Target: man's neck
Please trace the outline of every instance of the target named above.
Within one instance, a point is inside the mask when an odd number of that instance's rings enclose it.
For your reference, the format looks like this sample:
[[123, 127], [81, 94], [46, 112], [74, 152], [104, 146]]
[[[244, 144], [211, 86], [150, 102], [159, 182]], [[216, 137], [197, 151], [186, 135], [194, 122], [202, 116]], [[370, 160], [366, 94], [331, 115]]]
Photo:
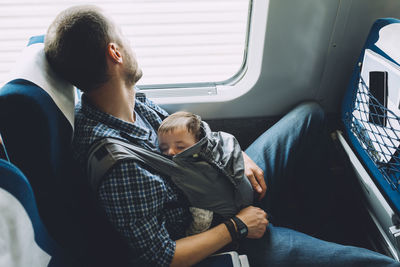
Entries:
[[92, 104], [102, 111], [127, 122], [134, 123], [136, 118], [135, 117], [134, 109], [135, 103], [135, 92], [134, 88], [128, 88], [122, 84], [122, 86], [107, 84], [93, 90], [93, 91], [86, 94]]

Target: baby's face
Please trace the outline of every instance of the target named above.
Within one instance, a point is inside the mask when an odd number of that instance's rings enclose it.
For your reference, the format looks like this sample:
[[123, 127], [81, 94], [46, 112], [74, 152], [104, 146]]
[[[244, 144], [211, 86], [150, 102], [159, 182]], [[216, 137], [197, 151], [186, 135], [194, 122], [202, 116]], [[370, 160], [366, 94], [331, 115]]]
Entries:
[[186, 128], [182, 127], [166, 133], [158, 133], [159, 146], [162, 153], [168, 155], [173, 156], [179, 153], [193, 145], [197, 142], [193, 134], [189, 133]]

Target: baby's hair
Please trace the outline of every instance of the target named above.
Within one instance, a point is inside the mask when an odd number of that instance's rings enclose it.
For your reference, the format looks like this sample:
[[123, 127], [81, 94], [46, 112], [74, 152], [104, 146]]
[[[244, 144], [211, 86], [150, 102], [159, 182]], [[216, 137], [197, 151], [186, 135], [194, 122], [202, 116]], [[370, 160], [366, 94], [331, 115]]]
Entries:
[[201, 130], [201, 117], [192, 113], [184, 111], [179, 111], [172, 114], [162, 121], [157, 133], [161, 134], [170, 132], [179, 128], [186, 128], [189, 133], [193, 134], [196, 140], [200, 140]]

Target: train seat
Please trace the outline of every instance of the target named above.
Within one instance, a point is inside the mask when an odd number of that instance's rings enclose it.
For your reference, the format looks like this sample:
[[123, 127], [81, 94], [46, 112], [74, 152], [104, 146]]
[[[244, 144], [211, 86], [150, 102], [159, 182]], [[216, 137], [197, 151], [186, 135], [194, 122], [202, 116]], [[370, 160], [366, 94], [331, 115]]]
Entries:
[[38, 212], [34, 195], [31, 187], [25, 175], [15, 166], [9, 162], [0, 159], [0, 207], [1, 211], [0, 216], [0, 233], [2, 241], [2, 249], [0, 253], [0, 261], [2, 266], [17, 267], [29, 266], [36, 267], [42, 267], [47, 266], [52, 267], [65, 266], [65, 262], [62, 258], [62, 250], [50, 236], [42, 222]]
[[4, 145], [2, 140], [1, 133], [0, 135], [0, 159], [3, 159], [9, 161], [9, 158]]
[[[355, 173], [366, 209], [377, 229], [379, 238], [376, 243], [389, 255], [398, 260], [400, 259], [400, 159], [399, 155], [400, 135], [400, 111], [398, 107], [398, 85], [400, 81], [400, 51], [397, 46], [400, 34], [400, 20], [391, 18], [379, 19], [373, 24], [369, 34], [356, 65], [343, 102], [342, 113], [342, 120], [344, 124], [344, 132], [337, 131], [338, 138]], [[375, 79], [377, 75], [384, 77], [386, 72], [386, 78], [379, 82]], [[380, 89], [374, 92], [378, 83]]]
[[[71, 170], [70, 144], [72, 139], [73, 127], [74, 93], [74, 88], [51, 73], [51, 69], [47, 67], [43, 51], [43, 36], [38, 36], [30, 39], [29, 43], [18, 60], [13, 71], [11, 72], [9, 80], [0, 90], [0, 132], [5, 143], [10, 161], [17, 166], [28, 177], [36, 198], [40, 215], [52, 236], [65, 236], [64, 231], [60, 231], [59, 226], [74, 222], [66, 216], [67, 212], [61, 210], [68, 206], [67, 199], [61, 189], [65, 177], [72, 175]], [[62, 94], [58, 93], [57, 89], [62, 90]]]
[[[73, 124], [75, 100], [75, 88], [70, 84], [59, 78], [49, 67], [44, 55], [43, 48], [44, 36], [31, 37], [28, 45], [23, 52], [10, 76], [9, 81], [0, 90], [0, 130], [10, 161], [20, 169], [28, 177], [37, 201], [38, 210], [43, 222], [50, 234], [63, 249], [70, 260], [75, 262], [73, 266], [85, 265], [90, 266], [87, 262], [96, 261], [107, 263], [100, 255], [113, 255], [112, 250], [108, 251], [108, 245], [100, 246], [112, 240], [115, 233], [105, 234], [100, 241], [98, 233], [103, 230], [106, 223], [102, 224], [96, 210], [91, 204], [89, 192], [82, 174], [72, 159], [71, 144], [73, 133]], [[93, 262], [92, 266], [102, 266]]]

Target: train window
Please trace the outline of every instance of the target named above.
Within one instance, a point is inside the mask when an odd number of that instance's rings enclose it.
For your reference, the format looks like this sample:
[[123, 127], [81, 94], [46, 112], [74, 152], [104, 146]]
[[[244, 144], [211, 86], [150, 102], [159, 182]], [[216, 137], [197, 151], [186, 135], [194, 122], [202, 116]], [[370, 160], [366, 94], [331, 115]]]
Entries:
[[[139, 81], [138, 86], [145, 90], [153, 89], [178, 88], [196, 88], [201, 90], [189, 90], [195, 94], [212, 95], [216, 93], [216, 85], [227, 85], [242, 77], [245, 72], [248, 59], [248, 40], [252, 14], [257, 1], [247, 0], [207, 0], [203, 1], [187, 0], [136, 0], [132, 1], [124, 0], [90, 0], [83, 3], [96, 4], [108, 12], [117, 22], [130, 40], [144, 73], [143, 78]], [[63, 0], [59, 1], [43, 0], [0, 0], [0, 15], [0, 84], [5, 82], [9, 70], [30, 36], [44, 34], [49, 24], [60, 11], [72, 5], [83, 4], [78, 0]], [[154, 93], [159, 90], [150, 90]]]

